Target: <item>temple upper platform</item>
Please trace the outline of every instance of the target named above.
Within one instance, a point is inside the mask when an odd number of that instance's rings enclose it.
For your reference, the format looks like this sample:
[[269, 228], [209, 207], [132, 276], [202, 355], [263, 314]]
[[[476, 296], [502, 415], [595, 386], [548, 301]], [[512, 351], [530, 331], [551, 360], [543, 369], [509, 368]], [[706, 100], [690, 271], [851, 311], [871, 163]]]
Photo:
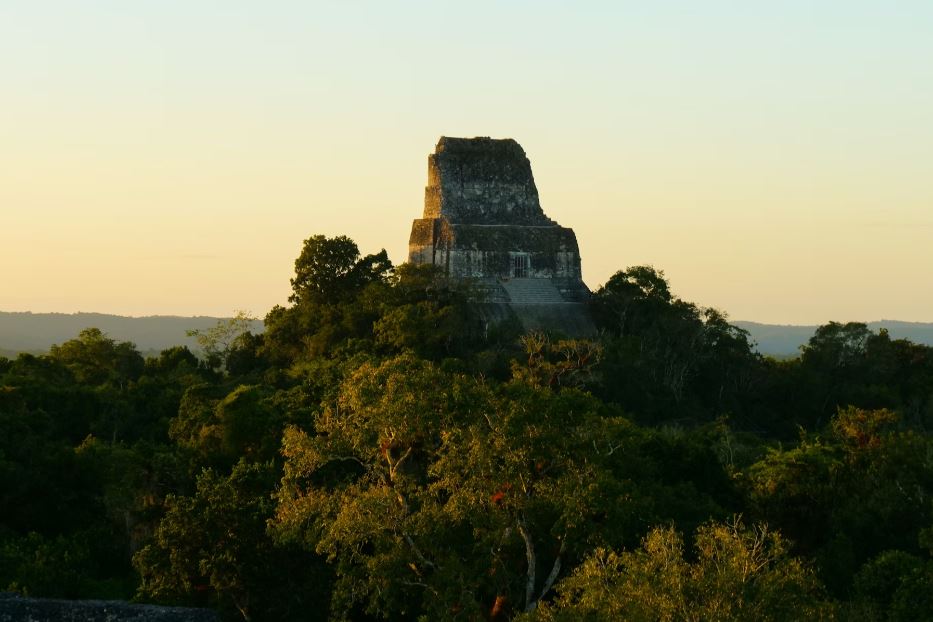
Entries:
[[423, 217], [414, 221], [409, 244], [409, 260], [414, 263], [428, 263], [440, 266], [451, 277], [476, 279], [485, 286], [491, 301], [518, 304], [552, 304], [560, 302], [582, 302], [590, 294], [582, 280], [579, 249], [574, 230], [560, 226], [546, 216], [541, 206], [529, 159], [519, 144], [511, 139], [441, 137], [433, 154], [428, 155], [428, 183], [426, 187]]

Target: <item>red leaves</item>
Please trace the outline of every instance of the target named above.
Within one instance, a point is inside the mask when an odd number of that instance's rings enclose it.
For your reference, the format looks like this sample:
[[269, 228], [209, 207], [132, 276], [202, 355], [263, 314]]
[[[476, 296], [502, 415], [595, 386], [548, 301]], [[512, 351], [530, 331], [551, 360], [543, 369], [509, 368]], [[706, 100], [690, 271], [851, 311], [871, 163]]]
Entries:
[[507, 493], [512, 490], [512, 485], [509, 483], [504, 483], [499, 489], [499, 490], [490, 496], [490, 501], [495, 505], [500, 505], [504, 499]]
[[504, 614], [505, 608], [507, 604], [507, 597], [503, 595], [497, 595], [493, 605], [490, 611], [490, 619], [495, 620], [500, 618]]

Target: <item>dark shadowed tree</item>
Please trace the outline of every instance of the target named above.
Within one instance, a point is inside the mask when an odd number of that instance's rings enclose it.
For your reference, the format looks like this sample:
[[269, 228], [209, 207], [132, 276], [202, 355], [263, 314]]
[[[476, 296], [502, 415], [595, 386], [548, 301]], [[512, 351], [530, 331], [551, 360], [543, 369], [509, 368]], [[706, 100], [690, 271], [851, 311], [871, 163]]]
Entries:
[[138, 595], [143, 599], [166, 603], [213, 604], [224, 610], [235, 610], [245, 620], [322, 620], [327, 618], [327, 608], [320, 605], [327, 600], [329, 577], [323, 565], [297, 550], [275, 545], [266, 534], [266, 523], [274, 508], [271, 493], [278, 471], [272, 465], [241, 462], [225, 477], [207, 469], [198, 477], [195, 495], [167, 498], [167, 511], [151, 542], [133, 558], [142, 579]]
[[293, 292], [289, 299], [292, 303], [300, 303], [306, 301], [333, 303], [342, 301], [371, 282], [385, 279], [392, 269], [392, 265], [384, 251], [361, 258], [358, 247], [354, 241], [344, 235], [331, 238], [321, 235], [316, 235], [305, 240], [300, 254], [295, 263], [295, 276], [291, 280]]

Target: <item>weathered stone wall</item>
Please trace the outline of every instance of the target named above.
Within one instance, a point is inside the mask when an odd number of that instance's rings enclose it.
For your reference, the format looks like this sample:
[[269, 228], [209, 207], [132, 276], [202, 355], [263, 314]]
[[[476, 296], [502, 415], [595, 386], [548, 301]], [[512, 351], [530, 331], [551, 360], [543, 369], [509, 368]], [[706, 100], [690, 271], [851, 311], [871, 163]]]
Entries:
[[544, 214], [541, 208], [529, 161], [519, 144], [512, 139], [496, 140], [489, 138], [470, 139], [441, 137], [434, 153], [429, 156], [428, 185], [425, 190], [425, 203], [424, 218], [446, 217], [449, 222], [461, 224], [501, 224], [546, 225], [553, 224]]
[[486, 138], [469, 139], [442, 137], [429, 159], [423, 218], [414, 220], [409, 245], [409, 260], [415, 263], [432, 263], [443, 267], [452, 276], [462, 278], [513, 277], [512, 258], [517, 253], [529, 254], [530, 260], [526, 276], [530, 278], [581, 278], [578, 244], [574, 233], [546, 217], [541, 207], [529, 160], [518, 143], [511, 139], [497, 140]]
[[[451, 277], [476, 279], [488, 302], [515, 306], [511, 314], [529, 318], [529, 326], [536, 328], [553, 320], [556, 328], [569, 327], [577, 334], [580, 326], [592, 327], [582, 303], [590, 296], [582, 278], [578, 243], [573, 230], [560, 226], [545, 215], [541, 207], [529, 160], [518, 143], [511, 139], [474, 138], [470, 139], [442, 137], [428, 160], [428, 178], [423, 218], [414, 220], [409, 245], [409, 262], [438, 265]], [[575, 303], [572, 308], [546, 310], [543, 306]], [[577, 322], [565, 322], [568, 314], [577, 316]], [[523, 286], [509, 281], [530, 281]], [[535, 308], [534, 314], [524, 307]]]
[[516, 276], [513, 272], [513, 257], [517, 254], [528, 255], [527, 278], [580, 278], [580, 266], [576, 238], [572, 230], [558, 226], [540, 227], [529, 227], [509, 225], [495, 226], [479, 226], [451, 224], [449, 228], [451, 240], [451, 257], [449, 274], [459, 277], [474, 277], [495, 276], [501, 278], [509, 278]]
[[422, 219], [416, 219], [413, 224], [409, 242], [409, 262], [417, 264], [426, 264], [436, 263], [435, 258], [435, 249], [438, 243], [436, 232], [440, 223], [440, 219], [432, 219], [424, 218]]
[[[551, 252], [545, 252], [518, 247], [511, 251], [487, 251], [455, 247], [449, 250], [444, 247], [435, 253], [433, 263], [446, 266], [448, 274], [457, 278], [484, 278], [488, 277], [507, 278], [522, 276], [526, 278], [579, 278], [579, 260], [577, 255], [571, 251], [562, 250]], [[527, 256], [527, 265], [523, 275], [515, 274], [515, 254]]]

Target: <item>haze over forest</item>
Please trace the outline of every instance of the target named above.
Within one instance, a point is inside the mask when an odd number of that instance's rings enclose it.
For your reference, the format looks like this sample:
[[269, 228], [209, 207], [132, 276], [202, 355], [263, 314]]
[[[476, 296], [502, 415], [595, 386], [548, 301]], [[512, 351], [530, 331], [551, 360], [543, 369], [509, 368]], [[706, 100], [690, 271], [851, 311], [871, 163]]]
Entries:
[[94, 312], [128, 315], [224, 315], [242, 307], [260, 315], [285, 300], [295, 250], [309, 234], [350, 235], [366, 253], [385, 248], [396, 265], [405, 259], [409, 229], [422, 204], [426, 154], [439, 135], [515, 137], [530, 155], [546, 213], [578, 233], [585, 280], [593, 289], [626, 266], [655, 265], [683, 296], [745, 320], [807, 326], [848, 318], [933, 322], [933, 288], [923, 286], [933, 259], [930, 207], [933, 202], [933, 86], [928, 59], [933, 57], [933, 5], [926, 1], [741, 3], [717, 0], [693, 7], [674, 3], [469, 3], [292, 3], [282, 12], [246, 3], [142, 3], [130, 9], [108, 0], [51, 4], [15, 0], [0, 5], [0, 99], [3, 103], [0, 161], [0, 311]]
[[[72, 338], [85, 328], [99, 328], [112, 339], [133, 342], [142, 353], [154, 354], [176, 345], [182, 345], [197, 349], [197, 339], [187, 335], [187, 331], [208, 329], [225, 318], [200, 316], [196, 317], [165, 316], [131, 317], [92, 313], [61, 314], [57, 313], [13, 313], [0, 311], [0, 355], [13, 356], [20, 352], [44, 353], [54, 344], [60, 344]], [[750, 340], [763, 355], [787, 357], [799, 355], [801, 348], [813, 335], [818, 326], [773, 325], [733, 320], [734, 325], [749, 331]], [[906, 339], [920, 344], [933, 345], [933, 323], [915, 323], [891, 321], [867, 322], [869, 329], [875, 332], [882, 328], [887, 329], [893, 339]], [[253, 332], [262, 332], [262, 320], [256, 320], [252, 325]]]

